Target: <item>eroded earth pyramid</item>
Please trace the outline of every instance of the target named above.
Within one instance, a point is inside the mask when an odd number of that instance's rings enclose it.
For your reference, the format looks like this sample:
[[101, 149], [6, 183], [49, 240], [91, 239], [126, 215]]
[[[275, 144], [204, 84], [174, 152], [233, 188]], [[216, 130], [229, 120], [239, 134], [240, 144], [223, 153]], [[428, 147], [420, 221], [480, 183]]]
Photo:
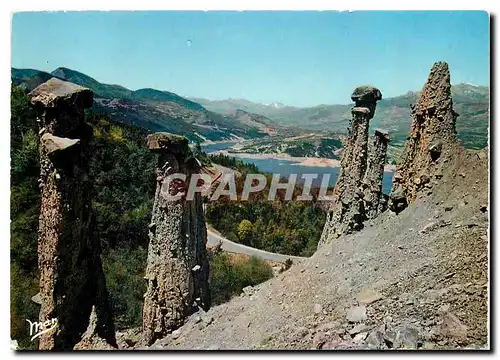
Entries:
[[352, 116], [350, 121], [348, 137], [344, 145], [345, 149], [341, 162], [340, 174], [334, 190], [335, 199], [329, 212], [327, 218], [319, 244], [328, 242], [344, 234], [359, 230], [363, 227], [363, 223], [365, 219], [364, 198], [364, 189], [363, 182], [367, 168], [368, 150], [368, 137], [369, 121], [373, 118], [376, 107], [376, 102], [382, 99], [381, 91], [371, 86], [363, 86], [355, 89], [350, 98], [356, 103], [352, 110]]
[[[202, 205], [201, 193], [197, 192], [192, 200], [186, 199], [187, 187], [192, 175], [200, 173], [200, 164], [190, 151], [187, 138], [165, 133], [157, 133], [147, 136], [147, 145], [150, 150], [158, 153], [157, 184], [150, 228], [150, 239], [146, 272], [147, 288], [144, 301], [142, 330], [144, 344], [150, 344], [181, 326], [188, 315], [199, 306], [206, 310], [210, 307], [210, 298], [208, 286], [209, 266], [206, 251], [207, 236]], [[186, 179], [168, 179], [172, 174], [184, 174]]]
[[453, 109], [451, 94], [450, 72], [446, 62], [436, 62], [433, 66], [420, 96], [418, 103], [411, 106], [411, 128], [401, 159], [398, 164], [393, 179], [393, 185], [389, 205], [392, 211], [398, 213], [405, 209], [417, 196], [423, 189], [431, 189], [433, 181], [439, 180], [442, 176], [442, 170], [459, 151], [456, 135], [455, 121], [458, 115]]
[[100, 244], [94, 233], [91, 204], [91, 182], [88, 175], [88, 141], [92, 134], [92, 128], [84, 121], [84, 109], [93, 105], [93, 91], [71, 83], [53, 78], [34, 89], [29, 95], [31, 103], [37, 111], [40, 142], [40, 169], [41, 207], [39, 220], [38, 241], [38, 261], [40, 281], [39, 301], [41, 306], [39, 320], [42, 324], [57, 318], [57, 325], [54, 329], [43, 334], [39, 339], [39, 350], [70, 350], [80, 341], [90, 322], [93, 308], [93, 333], [88, 335], [106, 344], [116, 346], [116, 342], [100, 255]]

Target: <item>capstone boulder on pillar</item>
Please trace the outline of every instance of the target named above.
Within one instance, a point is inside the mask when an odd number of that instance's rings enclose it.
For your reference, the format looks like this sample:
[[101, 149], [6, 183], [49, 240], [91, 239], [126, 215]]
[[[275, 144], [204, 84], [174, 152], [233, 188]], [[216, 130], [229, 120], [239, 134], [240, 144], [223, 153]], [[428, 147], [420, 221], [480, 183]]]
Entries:
[[352, 117], [350, 121], [348, 135], [345, 145], [345, 149], [342, 157], [340, 173], [334, 191], [335, 199], [327, 216], [320, 243], [325, 243], [344, 234], [359, 230], [363, 227], [363, 222], [365, 218], [363, 181], [367, 167], [368, 149], [368, 136], [369, 122], [374, 116], [377, 101], [381, 100], [382, 94], [377, 88], [370, 86], [362, 86], [355, 89], [350, 98], [356, 103], [352, 109]]

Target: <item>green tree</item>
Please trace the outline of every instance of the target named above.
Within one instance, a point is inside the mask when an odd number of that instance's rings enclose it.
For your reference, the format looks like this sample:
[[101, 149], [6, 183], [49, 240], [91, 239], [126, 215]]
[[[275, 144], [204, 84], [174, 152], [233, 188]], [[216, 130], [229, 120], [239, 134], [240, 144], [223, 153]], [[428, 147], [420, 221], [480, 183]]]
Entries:
[[40, 193], [37, 180], [39, 175], [38, 142], [35, 113], [29, 104], [28, 98], [21, 88], [12, 87], [11, 92], [11, 199], [10, 207], [11, 221], [10, 231], [11, 239], [10, 245], [11, 293], [11, 338], [18, 340], [22, 348], [32, 348], [37, 344], [30, 341], [29, 333], [25, 319], [34, 319], [38, 317], [39, 307], [30, 299], [39, 291], [38, 284], [37, 251], [37, 234], [40, 203]]
[[250, 240], [252, 233], [252, 231], [253, 223], [246, 219], [243, 219], [239, 224], [237, 230], [237, 235], [241, 243], [248, 244], [246, 245], [250, 244]]

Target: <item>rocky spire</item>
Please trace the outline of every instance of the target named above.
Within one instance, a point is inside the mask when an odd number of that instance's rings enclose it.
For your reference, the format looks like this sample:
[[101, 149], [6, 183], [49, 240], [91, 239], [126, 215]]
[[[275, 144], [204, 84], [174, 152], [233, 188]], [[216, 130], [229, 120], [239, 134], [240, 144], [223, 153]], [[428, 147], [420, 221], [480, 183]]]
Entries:
[[376, 107], [376, 102], [382, 98], [380, 90], [371, 86], [363, 86], [355, 89], [351, 96], [356, 105], [352, 108], [352, 117], [350, 121], [348, 136], [346, 140], [344, 153], [341, 162], [341, 168], [338, 180], [334, 191], [336, 198], [328, 215], [320, 243], [325, 243], [343, 234], [363, 228], [364, 213], [363, 190], [362, 183], [367, 167], [368, 135], [369, 121], [373, 118]]
[[73, 348], [81, 339], [89, 324], [92, 309], [95, 308], [93, 334], [116, 347], [116, 342], [100, 255], [100, 244], [94, 233], [91, 203], [91, 182], [88, 176], [88, 141], [93, 133], [91, 127], [85, 123], [84, 110], [93, 104], [93, 91], [70, 83], [53, 78], [34, 89], [29, 95], [31, 103], [37, 111], [38, 116], [40, 143], [40, 174], [41, 202], [38, 236], [38, 261], [40, 281], [39, 301], [41, 305], [39, 321], [44, 322], [57, 318], [57, 328], [40, 336], [39, 350], [68, 350]]
[[372, 219], [377, 217], [379, 213], [385, 211], [385, 204], [382, 191], [382, 184], [384, 171], [384, 167], [386, 163], [387, 147], [390, 140], [388, 132], [380, 129], [376, 129], [374, 135], [370, 138], [369, 147], [369, 154], [367, 163], [367, 167], [363, 182], [364, 192], [364, 201], [365, 219]]
[[[199, 306], [206, 310], [210, 307], [210, 298], [208, 286], [209, 266], [206, 251], [207, 236], [202, 205], [201, 194], [197, 192], [193, 200], [187, 200], [184, 195], [175, 201], [168, 197], [184, 193], [192, 175], [200, 172], [200, 165], [190, 152], [187, 139], [166, 133], [155, 133], [147, 137], [147, 145], [150, 150], [158, 153], [159, 157], [157, 171], [157, 185], [149, 233], [150, 239], [146, 272], [147, 288], [144, 301], [143, 316], [143, 343], [150, 344], [181, 326], [188, 315]], [[166, 181], [169, 175], [179, 173], [186, 174], [186, 181], [179, 180]]]
[[422, 189], [432, 187], [432, 181], [441, 177], [441, 167], [450, 161], [451, 157], [456, 154], [458, 144], [456, 136], [455, 122], [458, 115], [453, 109], [451, 94], [450, 74], [448, 64], [444, 62], [436, 62], [432, 68], [427, 81], [423, 89], [417, 104], [411, 106], [411, 115], [412, 119], [410, 131], [401, 160], [397, 166], [393, 180], [392, 192], [390, 198], [390, 208], [397, 213], [401, 211], [418, 196]]

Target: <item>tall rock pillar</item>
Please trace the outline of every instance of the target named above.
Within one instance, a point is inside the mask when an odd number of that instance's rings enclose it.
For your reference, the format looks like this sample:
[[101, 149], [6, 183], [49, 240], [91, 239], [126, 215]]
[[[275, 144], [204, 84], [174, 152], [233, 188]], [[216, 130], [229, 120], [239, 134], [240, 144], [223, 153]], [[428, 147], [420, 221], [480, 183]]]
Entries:
[[425, 84], [417, 104], [411, 107], [411, 128], [401, 160], [397, 166], [393, 179], [393, 184], [389, 205], [392, 211], [397, 213], [405, 209], [409, 203], [413, 202], [424, 187], [430, 187], [430, 181], [441, 176], [440, 171], [441, 167], [449, 161], [457, 151], [458, 144], [456, 136], [455, 122], [458, 115], [453, 109], [451, 94], [450, 72], [446, 62], [436, 62], [431, 69], [428, 79]]
[[[201, 197], [201, 193], [196, 193], [192, 201], [183, 196], [175, 200], [171, 199], [182, 192], [187, 193], [186, 184], [188, 184], [192, 175], [200, 172], [200, 165], [190, 152], [187, 139], [166, 133], [157, 133], [147, 136], [147, 145], [150, 150], [158, 153], [157, 184], [149, 236], [150, 236], [146, 274], [147, 288], [144, 301], [143, 316], [143, 343], [150, 344], [181, 326], [188, 315], [198, 306], [206, 310], [210, 307], [210, 298], [208, 285], [209, 267], [206, 251], [207, 236]], [[171, 180], [167, 177], [174, 174], [186, 174], [186, 180]]]
[[82, 338], [89, 325], [92, 311], [94, 320], [94, 336], [114, 346], [116, 342], [100, 255], [100, 244], [94, 233], [91, 206], [91, 184], [88, 174], [88, 152], [87, 145], [93, 131], [84, 119], [84, 110], [93, 104], [93, 94], [91, 90], [53, 78], [34, 89], [29, 95], [31, 103], [36, 109], [38, 114], [40, 145], [40, 168], [41, 205], [38, 235], [38, 258], [41, 308], [39, 318], [42, 323], [56, 319], [57, 326], [39, 337], [39, 350], [68, 350], [73, 348]]
[[343, 234], [358, 230], [363, 227], [364, 213], [363, 190], [362, 183], [367, 167], [368, 135], [369, 121], [374, 115], [376, 107], [376, 102], [383, 97], [379, 89], [369, 86], [363, 86], [355, 89], [350, 98], [356, 103], [352, 110], [352, 117], [350, 121], [348, 137], [346, 141], [344, 154], [341, 161], [341, 168], [339, 176], [334, 192], [336, 198], [328, 215], [320, 242], [325, 243]]
[[369, 155], [367, 163], [367, 167], [363, 182], [364, 190], [364, 199], [365, 219], [372, 219], [378, 216], [380, 212], [384, 211], [385, 203], [383, 198], [382, 187], [384, 168], [386, 163], [388, 143], [390, 139], [388, 132], [380, 129], [376, 129], [374, 135], [370, 137], [369, 148]]

